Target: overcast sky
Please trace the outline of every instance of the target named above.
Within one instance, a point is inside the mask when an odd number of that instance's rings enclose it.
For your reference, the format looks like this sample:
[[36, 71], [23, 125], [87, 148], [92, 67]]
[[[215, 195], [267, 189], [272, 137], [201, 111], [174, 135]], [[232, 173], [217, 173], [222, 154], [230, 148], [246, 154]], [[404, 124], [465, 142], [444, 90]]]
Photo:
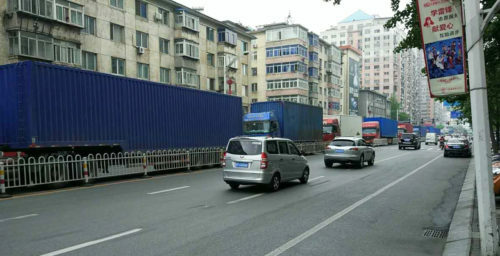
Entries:
[[[285, 22], [290, 11], [294, 23], [300, 24], [318, 34], [347, 17], [359, 9], [371, 15], [376, 14], [382, 17], [388, 17], [393, 15], [392, 11], [390, 7], [390, 0], [342, 0], [341, 5], [335, 6], [330, 2], [327, 3], [322, 0], [249, 0], [178, 0], [176, 1], [188, 7], [204, 7], [203, 13], [218, 20], [230, 20], [236, 22], [240, 22], [244, 25], [252, 27], [277, 22]], [[411, 0], [404, 0], [400, 2], [406, 3]]]

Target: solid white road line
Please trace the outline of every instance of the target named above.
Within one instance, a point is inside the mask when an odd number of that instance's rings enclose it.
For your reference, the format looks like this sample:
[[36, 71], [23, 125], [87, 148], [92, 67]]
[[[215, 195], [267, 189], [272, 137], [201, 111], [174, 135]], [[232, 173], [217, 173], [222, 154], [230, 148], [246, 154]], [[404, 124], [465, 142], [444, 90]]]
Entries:
[[16, 220], [32, 217], [38, 216], [40, 214], [29, 214], [27, 215], [26, 215], [14, 217], [3, 219], [0, 220], [0, 223], [12, 220]]
[[228, 204], [232, 204], [247, 200], [252, 199], [263, 195], [266, 193], [259, 193], [261, 194], [257, 194], [250, 196], [246, 197], [236, 200], [228, 202], [226, 203]]
[[366, 197], [360, 200], [348, 207], [318, 224], [312, 228], [303, 233], [284, 244], [273, 251], [265, 255], [267, 256], [277, 256], [291, 248], [324, 228], [335, 221], [339, 219], [353, 210], [390, 188], [429, 165], [440, 158], [442, 156], [438, 156], [421, 166], [400, 178], [394, 181]]
[[164, 190], [154, 192], [146, 193], [149, 195], [153, 195], [157, 194], [164, 193], [168, 192], [187, 188], [191, 187], [189, 186], [183, 186], [181, 187], [180, 187]]
[[324, 176], [320, 176], [313, 178], [309, 179], [309, 181], [313, 181], [319, 179], [324, 178]]
[[130, 230], [125, 232], [114, 235], [96, 240], [69, 247], [67, 248], [56, 251], [41, 255], [42, 256], [53, 256], [62, 254], [80, 249], [86, 247], [101, 243], [107, 241], [121, 237], [132, 234], [138, 232], [142, 230], [142, 228], [138, 228], [136, 229]]
[[378, 160], [375, 159], [375, 163], [378, 163], [390, 160], [396, 158], [406, 155], [411, 154], [409, 153], [405, 153], [401, 154], [391, 157], [376, 161]]
[[426, 150], [428, 150], [429, 151], [434, 149], [432, 148], [430, 148]]

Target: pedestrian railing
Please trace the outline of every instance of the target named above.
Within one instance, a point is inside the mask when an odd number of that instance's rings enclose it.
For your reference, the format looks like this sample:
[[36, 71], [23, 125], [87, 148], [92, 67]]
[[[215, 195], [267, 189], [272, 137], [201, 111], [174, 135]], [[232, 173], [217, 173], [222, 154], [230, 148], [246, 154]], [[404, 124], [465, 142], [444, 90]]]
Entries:
[[[141, 152], [91, 154], [86, 156], [74, 155], [63, 155], [43, 157], [14, 158], [0, 159], [0, 185], [6, 189], [75, 181], [83, 181], [87, 183], [91, 180], [135, 174], [145, 174], [180, 169], [187, 169], [216, 166], [220, 164], [224, 152], [224, 148], [212, 148], [178, 149]], [[297, 143], [298, 149], [308, 154], [323, 152], [326, 144], [322, 142], [308, 142], [306, 143]]]

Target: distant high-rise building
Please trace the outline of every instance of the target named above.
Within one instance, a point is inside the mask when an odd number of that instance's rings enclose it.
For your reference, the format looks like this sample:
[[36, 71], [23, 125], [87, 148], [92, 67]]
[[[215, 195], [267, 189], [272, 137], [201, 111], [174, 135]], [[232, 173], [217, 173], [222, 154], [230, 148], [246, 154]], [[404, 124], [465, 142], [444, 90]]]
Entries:
[[373, 90], [388, 96], [395, 95], [398, 100], [400, 100], [402, 83], [401, 76], [401, 53], [394, 53], [395, 48], [405, 35], [403, 30], [399, 28], [385, 29], [384, 25], [389, 19], [367, 14], [363, 11], [359, 10], [329, 29], [321, 33], [322, 39], [339, 47], [349, 45], [362, 51], [362, 76], [360, 80], [361, 88]]

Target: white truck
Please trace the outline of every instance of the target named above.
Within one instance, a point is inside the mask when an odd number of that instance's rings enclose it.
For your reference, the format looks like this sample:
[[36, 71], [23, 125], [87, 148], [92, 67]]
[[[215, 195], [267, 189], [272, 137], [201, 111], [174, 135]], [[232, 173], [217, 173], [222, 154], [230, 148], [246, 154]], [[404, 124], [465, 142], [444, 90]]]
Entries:
[[327, 115], [323, 117], [323, 141], [330, 141], [337, 137], [362, 137], [362, 117], [358, 116], [348, 115]]

